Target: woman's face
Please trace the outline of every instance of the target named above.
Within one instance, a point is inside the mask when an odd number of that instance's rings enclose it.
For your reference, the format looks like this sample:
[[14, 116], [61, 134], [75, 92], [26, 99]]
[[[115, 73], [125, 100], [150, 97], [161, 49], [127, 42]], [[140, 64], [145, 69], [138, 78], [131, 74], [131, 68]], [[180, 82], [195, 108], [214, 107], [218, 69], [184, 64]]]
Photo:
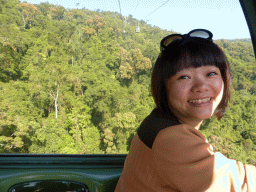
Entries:
[[171, 110], [178, 118], [182, 122], [194, 126], [200, 125], [203, 120], [211, 117], [219, 104], [223, 96], [224, 83], [219, 68], [215, 66], [203, 66], [196, 68], [187, 68], [180, 71], [170, 78], [166, 80], [166, 84], [168, 103]]

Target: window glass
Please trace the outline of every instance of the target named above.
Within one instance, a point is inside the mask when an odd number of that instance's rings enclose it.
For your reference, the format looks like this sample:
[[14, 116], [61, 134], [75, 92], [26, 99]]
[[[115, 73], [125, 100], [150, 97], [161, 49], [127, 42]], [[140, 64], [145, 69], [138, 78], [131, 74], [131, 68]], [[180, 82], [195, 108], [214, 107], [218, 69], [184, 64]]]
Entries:
[[[150, 90], [152, 68], [159, 54], [159, 43], [162, 38], [172, 33], [186, 33], [193, 29], [202, 28], [210, 30], [213, 34], [214, 41], [223, 48], [231, 64], [235, 92], [234, 101], [226, 115], [226, 119], [218, 122], [213, 119], [203, 125], [202, 131], [213, 144], [220, 150], [227, 150], [226, 154], [233, 156], [229, 151], [233, 145], [237, 146], [237, 154], [246, 146], [253, 150], [256, 143], [256, 138], [252, 129], [256, 116], [250, 107], [254, 97], [255, 91], [254, 54], [247, 25], [242, 10], [238, 1], [228, 0], [205, 1], [184, 0], [160, 1], [153, 0], [149, 1], [139, 0], [126, 1], [100, 0], [95, 1], [35, 0], [20, 1], [16, 0], [0, 0], [0, 50], [0, 153], [94, 154], [127, 154], [133, 137], [140, 124], [155, 106]], [[228, 136], [222, 138], [220, 132], [212, 129], [217, 124], [225, 130]], [[230, 141], [228, 146], [223, 146], [223, 140]], [[240, 141], [239, 146], [233, 143]], [[243, 110], [247, 111], [242, 115]], [[236, 133], [232, 135], [235, 129]]]

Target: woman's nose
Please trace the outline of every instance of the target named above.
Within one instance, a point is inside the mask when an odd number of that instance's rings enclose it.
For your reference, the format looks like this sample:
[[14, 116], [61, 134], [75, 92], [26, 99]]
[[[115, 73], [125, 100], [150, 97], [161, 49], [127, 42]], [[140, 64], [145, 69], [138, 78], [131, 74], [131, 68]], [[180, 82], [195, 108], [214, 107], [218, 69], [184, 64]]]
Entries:
[[209, 90], [209, 86], [206, 80], [202, 78], [197, 78], [194, 82], [193, 86], [192, 87], [192, 92], [202, 92], [207, 91]]

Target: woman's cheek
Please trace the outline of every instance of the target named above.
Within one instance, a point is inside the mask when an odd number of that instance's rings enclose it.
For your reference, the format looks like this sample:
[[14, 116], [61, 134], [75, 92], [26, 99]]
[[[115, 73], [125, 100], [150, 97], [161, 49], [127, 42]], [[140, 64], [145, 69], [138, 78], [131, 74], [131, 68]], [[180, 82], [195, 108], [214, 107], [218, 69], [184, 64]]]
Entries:
[[180, 84], [176, 84], [174, 87], [173, 91], [176, 92], [173, 94], [177, 96], [176, 97], [182, 98], [183, 97], [185, 93], [187, 88], [187, 84], [186, 83], [182, 83]]
[[220, 93], [224, 88], [224, 83], [222, 79], [222, 78], [214, 81], [214, 85], [216, 92]]
[[188, 89], [188, 84], [186, 83], [182, 83], [178, 85], [177, 90], [182, 93], [185, 91], [186, 91], [187, 87]]

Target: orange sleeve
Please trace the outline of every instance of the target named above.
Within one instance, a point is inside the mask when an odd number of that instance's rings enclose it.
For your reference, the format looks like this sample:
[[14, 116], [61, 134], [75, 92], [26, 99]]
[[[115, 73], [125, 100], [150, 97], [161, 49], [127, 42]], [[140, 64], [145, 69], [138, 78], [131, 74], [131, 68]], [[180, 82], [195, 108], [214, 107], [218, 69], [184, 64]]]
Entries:
[[222, 191], [235, 192], [256, 192], [256, 170], [254, 166], [244, 165], [240, 162], [226, 158], [225, 156], [220, 153], [214, 153], [211, 146], [200, 132], [192, 127], [182, 124], [183, 125], [178, 125], [167, 128], [159, 132], [155, 140], [152, 148], [153, 152], [152, 164], [152, 168], [160, 178], [177, 190], [183, 192], [201, 192], [205, 191], [210, 192]]

